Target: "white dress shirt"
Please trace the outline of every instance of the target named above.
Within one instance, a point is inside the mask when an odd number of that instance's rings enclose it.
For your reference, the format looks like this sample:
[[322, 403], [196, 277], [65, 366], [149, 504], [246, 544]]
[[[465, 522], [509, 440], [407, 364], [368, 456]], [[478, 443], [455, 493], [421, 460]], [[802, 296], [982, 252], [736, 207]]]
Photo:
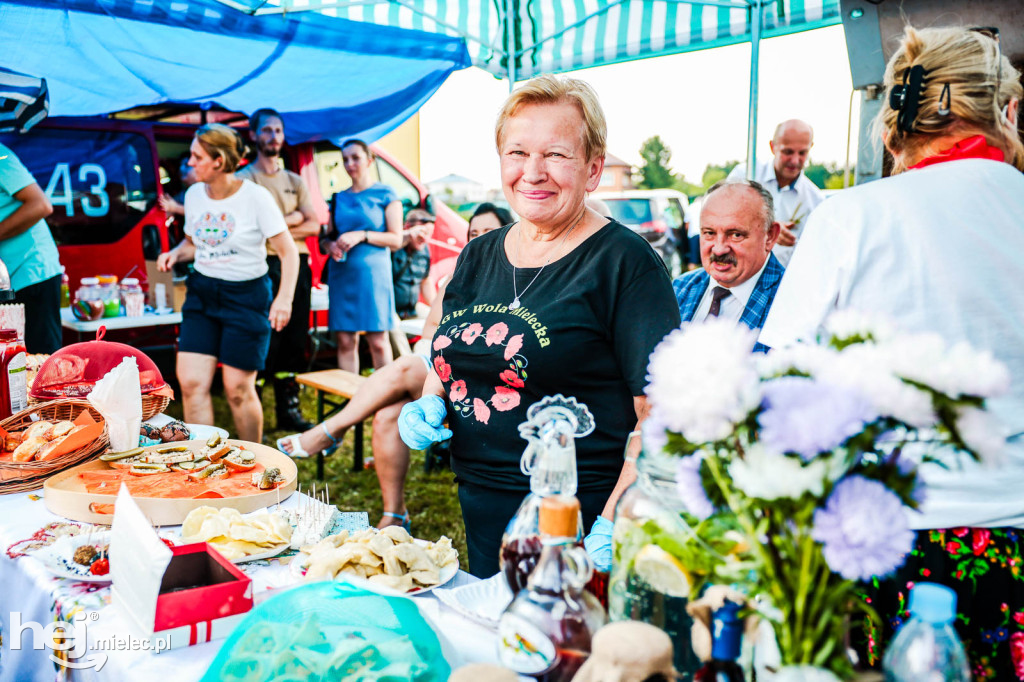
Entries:
[[[764, 186], [773, 196], [776, 221], [782, 223], [797, 222], [790, 230], [799, 238], [808, 216], [825, 198], [819, 189], [802, 172], [793, 183], [780, 188], [774, 169], [774, 158], [758, 161], [754, 180]], [[783, 267], [787, 267], [796, 246], [783, 246], [777, 243], [773, 250]], [[745, 164], [740, 164], [731, 171], [727, 179], [731, 181], [742, 180], [746, 178]]]
[[[967, 159], [941, 163], [845, 190], [817, 209], [810, 218], [800, 245], [781, 283], [759, 340], [774, 349], [801, 339], [812, 340], [832, 310], [852, 309], [889, 318], [902, 332], [937, 332], [951, 345], [961, 341], [991, 352], [1010, 369], [1010, 393], [989, 402], [990, 409], [1012, 434], [1024, 431], [1024, 268], [1024, 175], [1008, 164], [982, 159]], [[971, 462], [946, 470], [930, 464], [923, 469], [928, 490], [921, 514], [914, 514], [913, 528], [943, 528], [959, 526], [1024, 526], [1024, 447], [1019, 439], [1009, 447], [1007, 462], [999, 467], [982, 467]]]
[[[767, 256], [758, 272], [741, 284], [729, 288], [730, 295], [723, 298], [720, 303], [719, 318], [728, 320], [738, 323], [747, 304], [755, 286], [768, 262]], [[693, 316], [693, 321], [702, 321], [706, 319], [710, 310], [714, 288], [719, 286], [712, 275], [709, 284]]]

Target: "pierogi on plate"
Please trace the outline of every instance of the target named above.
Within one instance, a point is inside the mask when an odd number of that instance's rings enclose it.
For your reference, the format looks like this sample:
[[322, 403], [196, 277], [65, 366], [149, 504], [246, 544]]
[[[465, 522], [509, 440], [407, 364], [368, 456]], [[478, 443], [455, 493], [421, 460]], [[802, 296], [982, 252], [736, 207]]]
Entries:
[[432, 587], [442, 583], [442, 572], [452, 576], [458, 564], [458, 554], [448, 537], [443, 536], [436, 542], [417, 540], [399, 526], [390, 526], [380, 530], [371, 528], [352, 533], [345, 531], [325, 538], [316, 544], [303, 547], [295, 560], [307, 581], [330, 580], [342, 575], [352, 575], [400, 592], [410, 592]]

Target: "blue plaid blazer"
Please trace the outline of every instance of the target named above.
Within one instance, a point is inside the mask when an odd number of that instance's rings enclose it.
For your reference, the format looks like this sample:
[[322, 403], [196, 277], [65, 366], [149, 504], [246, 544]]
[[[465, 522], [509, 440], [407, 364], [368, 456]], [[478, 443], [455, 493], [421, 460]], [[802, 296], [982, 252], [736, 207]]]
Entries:
[[[768, 262], [756, 284], [740, 319], [741, 323], [754, 330], [762, 329], [785, 270], [774, 254], [770, 254]], [[683, 322], [691, 321], [694, 314], [709, 285], [711, 278], [705, 270], [699, 269], [682, 275], [673, 281], [673, 285]], [[753, 349], [754, 352], [768, 352], [768, 347], [758, 342]]]

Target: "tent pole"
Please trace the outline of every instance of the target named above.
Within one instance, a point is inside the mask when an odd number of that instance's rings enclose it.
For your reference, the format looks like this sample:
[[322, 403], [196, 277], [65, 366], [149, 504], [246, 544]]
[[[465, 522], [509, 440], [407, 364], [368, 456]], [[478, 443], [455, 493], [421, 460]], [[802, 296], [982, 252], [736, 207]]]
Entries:
[[509, 90], [510, 94], [514, 90], [516, 81], [516, 48], [514, 38], [514, 19], [513, 21], [514, 0], [506, 0], [505, 7], [505, 14], [507, 41], [506, 53], [508, 62], [508, 66]]
[[750, 85], [748, 115], [748, 131], [746, 165], [746, 171], [747, 179], [751, 180], [755, 179], [756, 165], [757, 116], [759, 89], [759, 52], [762, 23], [762, 0], [752, 0], [751, 13], [751, 56]]

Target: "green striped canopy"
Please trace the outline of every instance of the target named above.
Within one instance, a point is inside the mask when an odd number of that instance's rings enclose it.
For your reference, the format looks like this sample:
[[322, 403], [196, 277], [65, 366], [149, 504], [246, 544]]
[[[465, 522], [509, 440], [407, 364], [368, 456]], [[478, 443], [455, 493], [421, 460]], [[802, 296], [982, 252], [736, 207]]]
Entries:
[[570, 0], [220, 0], [226, 4], [256, 14], [314, 10], [346, 19], [463, 37], [475, 65], [501, 78], [509, 77], [509, 52], [514, 53], [513, 79], [523, 80], [542, 73], [553, 73], [750, 41], [752, 8], [762, 5], [761, 39], [840, 23], [840, 0]]

